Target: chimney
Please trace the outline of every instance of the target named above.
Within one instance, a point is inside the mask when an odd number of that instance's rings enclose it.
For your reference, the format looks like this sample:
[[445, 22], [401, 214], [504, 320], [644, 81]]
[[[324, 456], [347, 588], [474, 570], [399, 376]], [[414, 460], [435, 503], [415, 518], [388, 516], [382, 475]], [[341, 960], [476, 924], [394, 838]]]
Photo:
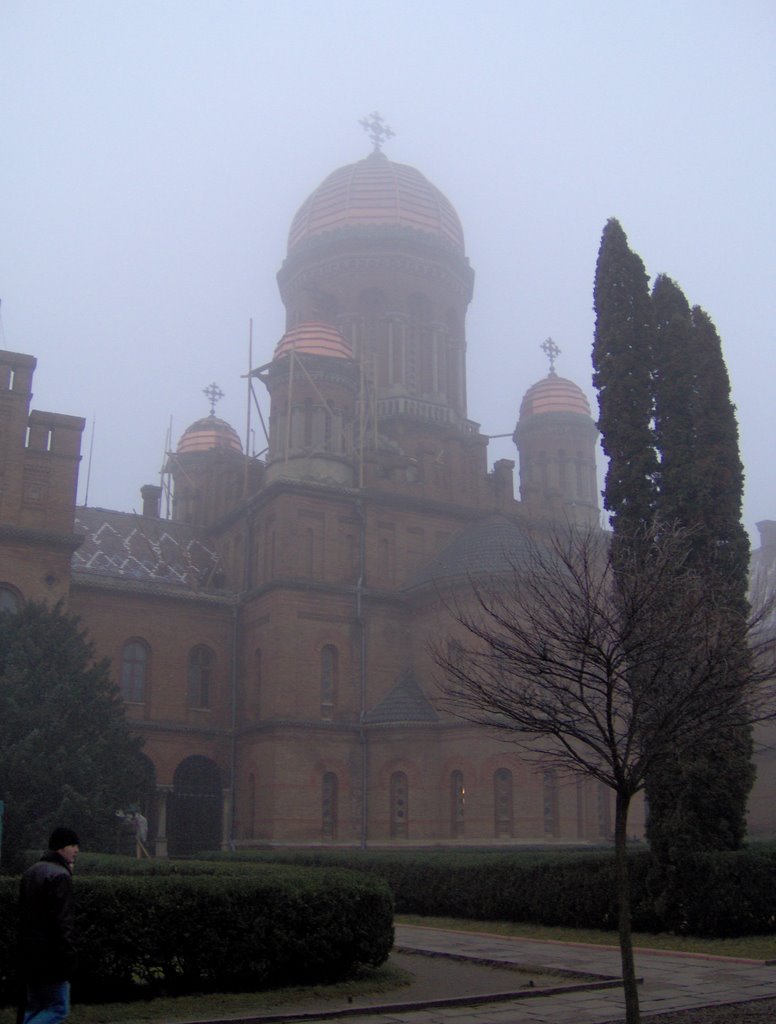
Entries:
[[760, 534], [760, 541], [763, 552], [769, 552], [772, 558], [776, 547], [776, 521], [772, 520], [764, 520], [755, 524]]
[[141, 487], [141, 495], [143, 503], [143, 516], [158, 519], [160, 516], [160, 505], [162, 490], [161, 486], [148, 484]]

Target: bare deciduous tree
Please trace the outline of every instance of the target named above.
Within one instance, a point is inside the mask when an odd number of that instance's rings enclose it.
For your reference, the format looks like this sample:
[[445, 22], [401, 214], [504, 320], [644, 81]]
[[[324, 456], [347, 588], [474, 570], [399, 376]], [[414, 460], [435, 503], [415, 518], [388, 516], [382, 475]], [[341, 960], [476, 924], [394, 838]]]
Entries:
[[[570, 528], [530, 542], [525, 559], [506, 565], [504, 573], [486, 580], [472, 579], [447, 602], [454, 620], [451, 634], [434, 647], [444, 704], [455, 716], [499, 732], [544, 766], [597, 779], [614, 790], [620, 947], [628, 1024], [640, 1020], [631, 935], [630, 891], [626, 847], [629, 808], [651, 768], [662, 756], [675, 755], [723, 726], [746, 725], [767, 716], [772, 707], [774, 668], [772, 630], [762, 630], [763, 610], [746, 622], [717, 603], [703, 576], [688, 563], [688, 531], [655, 526], [645, 531], [628, 555], [619, 549], [614, 560], [607, 534]], [[753, 639], [748, 648], [740, 643], [743, 631]]]

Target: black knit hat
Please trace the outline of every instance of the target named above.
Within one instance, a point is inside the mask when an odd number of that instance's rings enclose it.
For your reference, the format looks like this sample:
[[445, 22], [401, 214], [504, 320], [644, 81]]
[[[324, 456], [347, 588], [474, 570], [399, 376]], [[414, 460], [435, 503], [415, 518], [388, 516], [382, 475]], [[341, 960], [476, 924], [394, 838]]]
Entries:
[[79, 845], [79, 840], [77, 835], [72, 829], [61, 827], [57, 827], [51, 834], [48, 841], [48, 848], [52, 851], [56, 851], [71, 845]]

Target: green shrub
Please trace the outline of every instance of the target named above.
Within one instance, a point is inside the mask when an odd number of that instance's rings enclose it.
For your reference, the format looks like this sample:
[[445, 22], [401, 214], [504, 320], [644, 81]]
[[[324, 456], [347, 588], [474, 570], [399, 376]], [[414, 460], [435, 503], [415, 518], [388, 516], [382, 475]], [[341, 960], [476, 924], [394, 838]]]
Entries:
[[[240, 868], [211, 866], [184, 872], [146, 870], [133, 876], [77, 876], [74, 880], [80, 956], [72, 990], [81, 1001], [125, 999], [140, 993], [256, 990], [267, 986], [337, 980], [359, 965], [378, 965], [386, 960], [393, 942], [392, 901], [385, 883], [341, 870], [318, 872], [288, 867]], [[0, 910], [15, 908], [17, 881], [11, 890], [0, 886]], [[0, 948], [14, 941], [4, 913], [0, 925]], [[15, 982], [11, 972], [3, 979], [5, 1001], [12, 999]]]
[[[399, 913], [487, 920], [501, 920], [608, 930], [616, 928], [618, 918], [614, 859], [611, 850], [588, 853], [574, 852], [392, 851], [254, 851], [214, 855], [215, 862], [267, 863], [271, 861], [324, 866], [336, 863], [383, 877], [390, 887]], [[776, 849], [762, 845], [751, 851], [705, 854], [683, 860], [666, 873], [657, 870], [648, 851], [635, 851], [629, 856], [633, 930], [650, 933], [671, 932], [713, 937], [776, 933]]]

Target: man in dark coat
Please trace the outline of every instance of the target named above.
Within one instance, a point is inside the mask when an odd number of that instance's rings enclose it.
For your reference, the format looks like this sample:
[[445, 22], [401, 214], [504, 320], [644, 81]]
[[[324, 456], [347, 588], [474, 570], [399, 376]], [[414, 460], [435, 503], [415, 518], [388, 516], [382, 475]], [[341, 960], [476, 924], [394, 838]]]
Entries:
[[56, 1024], [67, 1019], [70, 1002], [70, 981], [76, 960], [72, 890], [72, 870], [79, 848], [79, 841], [75, 832], [67, 828], [56, 828], [49, 838], [48, 852], [22, 875], [20, 890], [20, 959], [26, 990], [26, 1005], [22, 1024]]

